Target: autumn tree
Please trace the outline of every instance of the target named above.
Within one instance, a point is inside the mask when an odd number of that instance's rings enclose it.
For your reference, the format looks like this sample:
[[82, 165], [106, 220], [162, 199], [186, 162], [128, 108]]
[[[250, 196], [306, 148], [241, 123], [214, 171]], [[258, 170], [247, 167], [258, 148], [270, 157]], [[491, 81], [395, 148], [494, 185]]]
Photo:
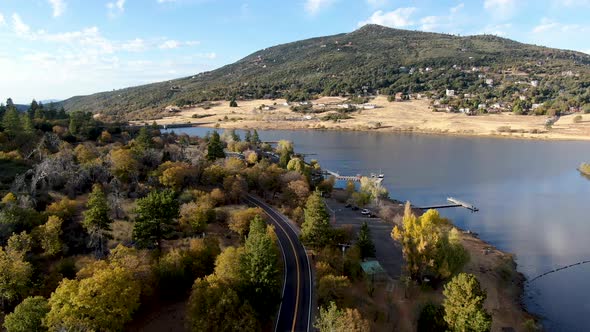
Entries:
[[411, 210], [411, 206], [409, 202], [406, 205], [403, 220], [403, 227], [395, 226], [392, 231], [392, 237], [402, 243], [402, 250], [406, 263], [406, 267], [411, 276], [420, 280], [427, 275], [438, 278], [447, 278], [458, 271], [467, 261], [469, 257], [456, 235], [449, 238], [448, 230], [450, 226], [447, 220], [440, 217], [437, 210], [429, 210], [420, 217], [416, 217]]
[[304, 211], [304, 220], [301, 231], [301, 240], [313, 246], [320, 247], [330, 243], [332, 232], [332, 228], [329, 222], [329, 216], [324, 202], [319, 192], [317, 191], [311, 194], [307, 200], [306, 207]]
[[361, 254], [361, 258], [375, 257], [375, 246], [372, 240], [370, 230], [368, 226], [367, 222], [364, 222], [361, 227], [357, 238], [356, 245], [359, 249]]
[[106, 250], [106, 242], [111, 238], [111, 234], [110, 234], [112, 221], [109, 216], [109, 208], [106, 196], [102, 188], [99, 184], [94, 184], [92, 191], [89, 196], [87, 204], [87, 209], [84, 213], [84, 218], [82, 224], [88, 232], [90, 236], [90, 247], [94, 249], [97, 256], [102, 256]]
[[230, 215], [228, 223], [229, 228], [240, 236], [241, 239], [244, 239], [250, 230], [250, 225], [251, 221], [257, 217], [263, 216], [263, 211], [259, 208], [249, 208], [233, 211]]
[[287, 167], [290, 160], [294, 152], [294, 150], [293, 143], [289, 141], [285, 140], [280, 140], [277, 145], [277, 151], [280, 155], [279, 162], [280, 167], [285, 168]]
[[112, 173], [123, 182], [127, 182], [131, 180], [137, 176], [138, 170], [139, 165], [132, 151], [128, 149], [124, 149], [120, 148], [111, 151], [109, 155], [110, 162], [111, 166], [110, 168]]
[[344, 298], [346, 291], [352, 287], [350, 280], [345, 276], [337, 276], [332, 274], [328, 274], [319, 278], [318, 287], [318, 303], [321, 305], [326, 304], [332, 301], [340, 302]]
[[49, 216], [47, 222], [43, 225], [39, 226], [38, 236], [41, 246], [44, 251], [45, 255], [50, 256], [54, 256], [62, 252], [63, 248], [63, 244], [61, 238], [62, 232], [62, 226], [63, 220], [56, 216]]
[[31, 264], [25, 260], [26, 251], [21, 251], [19, 247], [23, 247], [22, 243], [15, 245], [16, 242], [23, 242], [19, 240], [18, 241], [14, 241], [5, 248], [0, 247], [0, 300], [3, 307], [20, 299], [26, 295], [30, 288], [30, 283], [33, 270]]
[[479, 282], [473, 274], [460, 273], [452, 279], [444, 287], [443, 294], [445, 298], [443, 301], [444, 313], [444, 318], [448, 325], [451, 331], [474, 331], [483, 332], [491, 330], [492, 319], [491, 316], [483, 307], [487, 294], [481, 287]]
[[20, 304], [15, 307], [14, 311], [6, 316], [4, 320], [4, 326], [7, 332], [43, 332], [48, 330], [43, 324], [43, 321], [50, 309], [48, 302], [43, 296], [36, 296], [34, 297], [29, 297], [23, 300]]
[[46, 213], [57, 216], [62, 219], [65, 220], [71, 219], [77, 212], [78, 208], [78, 203], [76, 200], [72, 200], [66, 197], [59, 200], [52, 203], [46, 207]]
[[140, 285], [134, 277], [132, 272], [122, 267], [108, 267], [110, 268], [96, 270], [90, 277], [79, 280], [63, 279], [49, 300], [50, 311], [47, 315], [45, 323], [51, 331], [115, 331], [122, 330], [125, 324], [131, 320], [133, 312], [139, 307]]
[[224, 146], [217, 131], [214, 131], [209, 139], [207, 150], [207, 158], [212, 161], [217, 159], [220, 158], [225, 158]]
[[327, 307], [321, 307], [320, 310], [319, 315], [314, 324], [314, 327], [320, 331], [318, 332], [361, 332], [370, 331], [370, 324], [368, 320], [363, 319], [360, 313], [357, 309], [350, 309], [342, 310], [338, 309], [335, 303], [331, 302]]
[[225, 282], [218, 280], [214, 275], [209, 277], [196, 280], [193, 286], [190, 298], [188, 302], [187, 316], [190, 330], [195, 332], [208, 331], [234, 331], [251, 332], [260, 331], [261, 327], [256, 317], [256, 314], [251, 305], [247, 302], [241, 300], [237, 292]]
[[280, 300], [280, 288], [278, 264], [278, 249], [271, 236], [267, 231], [266, 223], [257, 215], [250, 223], [250, 230], [244, 246], [245, 250], [241, 263], [244, 280], [244, 289], [255, 311], [263, 317], [268, 311], [273, 312]]
[[133, 232], [133, 238], [140, 247], [151, 247], [155, 245], [159, 250], [161, 247], [161, 241], [172, 232], [174, 220], [179, 216], [179, 204], [173, 191], [169, 190], [151, 191], [146, 197], [137, 200], [136, 216]]
[[179, 221], [182, 228], [191, 232], [198, 233], [204, 232], [207, 224], [213, 222], [215, 218], [215, 211], [210, 203], [206, 201], [196, 203], [198, 202], [191, 202], [180, 205], [180, 217]]

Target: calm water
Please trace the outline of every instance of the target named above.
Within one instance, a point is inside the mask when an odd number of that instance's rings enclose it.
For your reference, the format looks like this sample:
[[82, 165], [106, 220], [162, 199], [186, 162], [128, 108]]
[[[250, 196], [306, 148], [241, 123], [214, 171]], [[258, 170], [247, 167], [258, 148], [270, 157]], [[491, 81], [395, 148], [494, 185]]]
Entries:
[[[501, 249], [515, 254], [519, 269], [529, 279], [559, 267], [590, 259], [590, 181], [580, 176], [576, 169], [581, 162], [590, 160], [590, 142], [556, 142], [434, 136], [429, 135], [320, 131], [259, 131], [261, 139], [271, 141], [286, 139], [294, 142], [296, 151], [304, 153], [317, 153], [306, 159], [318, 159], [322, 166], [346, 175], [385, 173], [384, 183], [393, 198], [408, 200], [419, 206], [445, 203], [446, 197], [451, 196], [465, 200], [480, 208], [480, 212], [472, 213], [463, 209], [440, 210], [442, 214], [450, 218], [459, 226], [479, 233], [481, 238]], [[545, 317], [545, 326], [551, 331], [575, 331], [590, 330], [590, 263], [547, 275], [526, 286], [525, 301], [530, 310]], [[184, 128], [174, 131], [203, 136], [210, 128]]]

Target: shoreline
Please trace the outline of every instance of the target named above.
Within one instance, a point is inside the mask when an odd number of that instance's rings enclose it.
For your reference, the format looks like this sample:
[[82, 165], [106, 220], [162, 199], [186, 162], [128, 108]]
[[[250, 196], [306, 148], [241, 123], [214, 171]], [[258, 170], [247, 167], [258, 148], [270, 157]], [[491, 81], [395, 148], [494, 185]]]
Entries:
[[[353, 132], [379, 133], [386, 134], [413, 134], [450, 137], [479, 138], [487, 138], [513, 140], [535, 141], [572, 142], [585, 142], [590, 141], [590, 137], [546, 137], [524, 136], [496, 134], [459, 133], [457, 132], [443, 132], [423, 130], [413, 130], [401, 129], [383, 130], [390, 128], [378, 129], [366, 129], [342, 128], [325, 128], [309, 127], [305, 128], [297, 127], [284, 128], [281, 126], [265, 126], [261, 127], [243, 126], [235, 126], [211, 125], [219, 123], [209, 122], [211, 123], [195, 123], [173, 124], [167, 125], [164, 129], [164, 125], [160, 125], [161, 129], [170, 130], [185, 128], [209, 128], [213, 130], [224, 129], [251, 130], [255, 129], [260, 130], [275, 130], [280, 131], [284, 130], [299, 131], [330, 131]], [[129, 124], [132, 126], [140, 126], [137, 124]]]

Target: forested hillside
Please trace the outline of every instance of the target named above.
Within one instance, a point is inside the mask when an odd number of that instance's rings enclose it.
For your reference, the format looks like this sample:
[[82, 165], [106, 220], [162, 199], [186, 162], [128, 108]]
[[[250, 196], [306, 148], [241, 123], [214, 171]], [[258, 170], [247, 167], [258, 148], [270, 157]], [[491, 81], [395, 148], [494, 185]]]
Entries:
[[512, 98], [516, 92], [526, 91], [531, 103], [541, 103], [561, 98], [571, 105], [582, 106], [590, 102], [590, 56], [583, 53], [524, 44], [495, 36], [485, 35], [460, 37], [451, 35], [393, 29], [375, 25], [368, 25], [350, 33], [315, 38], [276, 46], [258, 51], [234, 63], [212, 71], [185, 78], [85, 96], [72, 97], [61, 104], [69, 111], [74, 110], [98, 112], [111, 119], [137, 119], [154, 117], [167, 105], [191, 105], [202, 101], [234, 98], [245, 99], [284, 97], [290, 100], [305, 100], [317, 95], [343, 95], [378, 92], [382, 94], [429, 92], [441, 97], [448, 88], [460, 93], [480, 94], [483, 100]]

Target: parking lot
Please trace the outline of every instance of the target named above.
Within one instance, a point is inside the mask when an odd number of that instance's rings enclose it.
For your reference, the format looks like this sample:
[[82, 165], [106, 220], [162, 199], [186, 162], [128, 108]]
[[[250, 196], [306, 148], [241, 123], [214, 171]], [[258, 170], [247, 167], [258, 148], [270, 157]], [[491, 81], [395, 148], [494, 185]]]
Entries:
[[391, 233], [393, 225], [385, 222], [377, 217], [371, 218], [361, 214], [362, 209], [354, 210], [350, 208], [346, 208], [344, 204], [340, 203], [330, 198], [326, 200], [330, 213], [335, 216], [336, 227], [342, 227], [350, 224], [357, 233], [364, 222], [368, 224], [376, 250], [376, 257], [384, 269], [391, 278], [398, 279], [401, 273], [403, 261], [401, 246], [391, 238]]

